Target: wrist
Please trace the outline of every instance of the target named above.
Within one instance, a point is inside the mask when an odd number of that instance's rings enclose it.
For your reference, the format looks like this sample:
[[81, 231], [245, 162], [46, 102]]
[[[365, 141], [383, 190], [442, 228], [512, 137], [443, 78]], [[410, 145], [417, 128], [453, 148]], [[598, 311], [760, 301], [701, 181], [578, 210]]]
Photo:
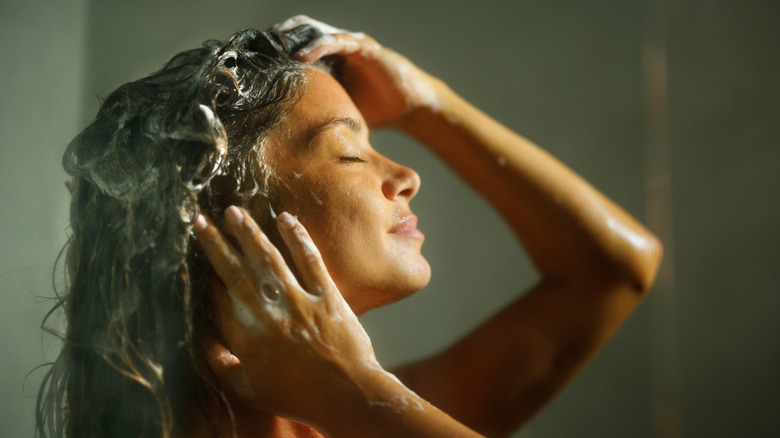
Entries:
[[322, 422], [322, 429], [328, 436], [349, 437], [361, 437], [370, 436], [378, 438], [413, 437], [424, 438], [457, 437], [472, 438], [481, 436], [455, 420], [426, 401], [404, 385], [393, 375], [377, 367], [354, 380], [360, 395], [353, 398], [344, 405], [344, 411], [336, 407], [338, 415], [331, 416]]
[[461, 128], [463, 123], [467, 118], [468, 104], [444, 82], [437, 78], [431, 77], [430, 85], [432, 98], [421, 104], [411, 107], [409, 111], [394, 124], [395, 128], [402, 131], [427, 145], [432, 146], [431, 142], [443, 133], [450, 133]]
[[397, 425], [404, 423], [398, 419], [405, 417], [405, 413], [410, 410], [422, 411], [427, 403], [412, 391], [404, 386], [396, 377], [380, 368], [367, 367], [351, 380], [351, 388], [344, 397], [338, 397], [328, 411], [322, 415], [317, 426], [329, 436], [348, 437], [361, 437], [369, 435], [378, 437], [387, 436], [397, 436]]
[[411, 134], [413, 130], [417, 127], [425, 126], [429, 121], [430, 117], [440, 116], [445, 112], [450, 103], [452, 91], [443, 81], [420, 70], [418, 76], [408, 87], [407, 109], [403, 115], [394, 122], [394, 127]]

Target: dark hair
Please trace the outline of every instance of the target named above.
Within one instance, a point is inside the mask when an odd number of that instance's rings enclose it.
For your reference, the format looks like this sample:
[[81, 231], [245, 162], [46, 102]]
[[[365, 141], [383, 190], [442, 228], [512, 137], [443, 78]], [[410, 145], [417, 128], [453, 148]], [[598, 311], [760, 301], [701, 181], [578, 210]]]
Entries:
[[95, 120], [69, 144], [62, 162], [71, 177], [71, 228], [65, 255], [68, 290], [48, 316], [63, 308], [68, 324], [59, 356], [46, 373], [36, 407], [37, 435], [44, 437], [136, 437], [171, 436], [185, 427], [184, 412], [198, 406], [205, 411], [209, 400], [220, 399], [198, 341], [207, 325], [203, 303], [205, 284], [204, 263], [193, 249], [190, 230], [199, 208], [216, 218], [227, 205], [274, 204], [273, 193], [258, 152], [265, 134], [276, 125], [304, 83], [305, 66], [291, 55], [321, 33], [311, 26], [301, 26], [288, 32], [245, 30], [234, 35], [225, 43], [207, 41], [202, 47], [175, 55], [158, 73], [121, 86], [105, 100]]

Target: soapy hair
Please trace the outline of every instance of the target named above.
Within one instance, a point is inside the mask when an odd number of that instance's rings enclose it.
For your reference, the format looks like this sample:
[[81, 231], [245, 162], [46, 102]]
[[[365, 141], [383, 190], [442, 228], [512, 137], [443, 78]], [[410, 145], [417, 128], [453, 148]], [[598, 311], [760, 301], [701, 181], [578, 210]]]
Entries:
[[291, 55], [321, 33], [312, 27], [303, 25], [288, 32], [246, 30], [233, 35], [227, 42], [207, 41], [202, 47], [177, 54], [159, 72], [120, 87], [105, 99], [95, 120], [69, 144], [63, 158], [64, 169], [72, 177], [69, 238], [64, 254], [67, 289], [47, 317], [62, 310], [68, 323], [61, 352], [44, 377], [36, 408], [36, 432], [39, 437], [171, 437], [186, 431], [186, 412], [208, 417], [216, 434], [216, 420], [208, 415], [208, 403], [219, 400], [229, 413], [227, 402], [221, 399], [198, 339], [208, 326], [203, 301], [206, 265], [189, 233], [199, 210], [218, 218], [227, 205], [242, 205], [261, 215], [275, 199], [269, 172], [262, 163], [260, 149], [265, 135], [274, 128], [304, 86], [306, 66]]

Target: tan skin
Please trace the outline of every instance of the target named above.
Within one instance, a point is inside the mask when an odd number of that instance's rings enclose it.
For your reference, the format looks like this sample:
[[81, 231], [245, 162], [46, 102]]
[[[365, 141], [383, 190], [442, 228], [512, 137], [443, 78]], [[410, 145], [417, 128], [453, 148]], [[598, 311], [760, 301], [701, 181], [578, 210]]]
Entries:
[[[210, 364], [234, 407], [236, 436], [438, 437], [505, 436], [516, 430], [567, 384], [631, 313], [651, 286], [660, 261], [661, 245], [649, 231], [553, 157], [470, 105], [441, 82], [366, 36], [334, 30], [326, 37], [312, 43], [297, 55], [306, 63], [334, 53], [345, 57], [343, 86], [318, 69], [311, 69], [302, 97], [264, 145], [263, 157], [284, 181], [277, 229], [283, 241], [274, 245], [243, 209], [229, 208], [224, 229], [238, 240], [242, 250], [232, 248], [212, 222], [202, 216], [193, 229], [224, 284], [213, 287], [214, 317], [225, 344], [207, 338]], [[456, 344], [429, 359], [395, 370], [402, 384], [378, 365], [369, 341], [355, 315], [413, 294], [427, 283], [431, 271], [419, 252], [422, 240], [408, 205], [419, 187], [419, 176], [372, 150], [367, 130], [385, 126], [395, 127], [419, 139], [496, 208], [529, 253], [541, 277], [537, 285]], [[310, 19], [298, 16], [280, 25], [283, 30]], [[259, 291], [279, 290], [275, 302], [262, 298]], [[222, 436], [231, 436], [233, 424], [223, 418]]]

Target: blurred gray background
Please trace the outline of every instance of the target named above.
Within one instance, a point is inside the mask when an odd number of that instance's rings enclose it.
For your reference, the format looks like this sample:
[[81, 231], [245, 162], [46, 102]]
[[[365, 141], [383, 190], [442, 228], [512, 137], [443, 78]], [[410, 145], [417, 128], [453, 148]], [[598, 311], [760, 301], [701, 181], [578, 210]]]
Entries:
[[[780, 437], [780, 289], [775, 278], [780, 254], [780, 180], [779, 1], [663, 0], [501, 1], [194, 1], [184, 2], [150, 1], [118, 2], [78, 0], [35, 2], [1, 0], [0, 9], [0, 343], [0, 437], [32, 437], [34, 397], [43, 373], [32, 369], [55, 356], [56, 342], [41, 333], [39, 323], [51, 305], [53, 265], [66, 236], [68, 197], [59, 159], [69, 140], [95, 116], [99, 99], [123, 83], [152, 72], [177, 52], [246, 27], [263, 27], [302, 12], [340, 27], [365, 31], [408, 57], [494, 117], [551, 151], [662, 236], [668, 253], [656, 288], [609, 345], [557, 399], [517, 435], [521, 437]], [[381, 361], [389, 367], [433, 352], [449, 344], [533, 283], [535, 277], [525, 256], [498, 217], [424, 150], [399, 134], [379, 132], [372, 141], [380, 151], [420, 171], [423, 189], [412, 205], [427, 237], [424, 251], [435, 271], [430, 287], [408, 300], [364, 317]]]

